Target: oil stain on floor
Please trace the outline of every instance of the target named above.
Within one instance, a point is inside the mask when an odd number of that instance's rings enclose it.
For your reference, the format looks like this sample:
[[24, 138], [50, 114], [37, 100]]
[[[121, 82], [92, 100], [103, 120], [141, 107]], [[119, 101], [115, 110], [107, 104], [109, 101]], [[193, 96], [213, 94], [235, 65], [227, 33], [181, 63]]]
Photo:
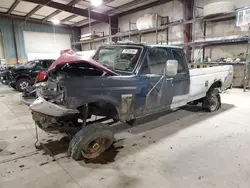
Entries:
[[83, 159], [83, 160], [86, 164], [90, 163], [95, 164], [107, 164], [115, 161], [115, 158], [119, 152], [120, 149], [124, 148], [124, 146], [119, 146], [115, 147], [113, 144], [111, 147], [104, 152], [99, 156], [94, 159]]
[[[37, 146], [37, 149], [41, 151], [44, 151], [43, 155], [49, 155], [53, 157], [60, 154], [65, 153], [66, 155], [70, 140], [67, 136], [65, 137], [64, 137], [59, 140], [52, 140], [50, 139], [45, 142], [46, 143], [41, 143], [41, 144]], [[121, 146], [115, 146], [120, 140], [119, 140], [115, 142], [116, 144], [114, 144], [108, 149], [95, 159], [83, 159], [84, 163], [87, 164], [91, 163], [94, 164], [106, 164], [114, 162], [116, 157], [120, 150], [121, 149], [125, 147]]]
[[47, 143], [42, 143], [39, 145], [37, 147], [38, 150], [42, 150], [44, 151], [44, 155], [50, 155], [55, 156], [59, 154], [66, 153], [68, 148], [69, 144], [70, 141], [68, 137], [64, 137], [59, 140], [51, 140], [51, 139], [46, 142]]

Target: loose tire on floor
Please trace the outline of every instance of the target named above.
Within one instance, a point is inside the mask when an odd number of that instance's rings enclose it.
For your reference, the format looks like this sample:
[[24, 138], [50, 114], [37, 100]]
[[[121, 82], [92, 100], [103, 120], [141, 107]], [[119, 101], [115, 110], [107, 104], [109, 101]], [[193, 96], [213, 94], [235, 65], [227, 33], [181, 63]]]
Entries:
[[[17, 79], [16, 86], [16, 90], [22, 92], [26, 89], [25, 88], [29, 86], [30, 84], [31, 86], [31, 81], [27, 78], [22, 78], [18, 80]], [[26, 85], [26, 87], [23, 86]]]
[[98, 156], [111, 146], [114, 141], [114, 134], [110, 129], [109, 125], [100, 123], [89, 124], [88, 126], [83, 128], [75, 134], [69, 145], [68, 152], [68, 156], [70, 156], [75, 160], [79, 160], [83, 157], [88, 159], [92, 159], [97, 157]]
[[212, 89], [208, 92], [206, 97], [204, 99], [202, 103], [202, 108], [205, 110], [209, 112], [213, 112], [218, 110], [219, 108], [220, 110], [221, 104], [221, 99], [219, 91], [219, 89], [215, 88], [213, 89]]

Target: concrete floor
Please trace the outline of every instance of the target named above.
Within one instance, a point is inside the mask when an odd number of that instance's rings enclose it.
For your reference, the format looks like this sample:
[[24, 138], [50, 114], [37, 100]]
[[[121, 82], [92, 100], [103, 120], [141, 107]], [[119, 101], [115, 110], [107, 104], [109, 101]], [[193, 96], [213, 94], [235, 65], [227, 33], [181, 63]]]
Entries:
[[34, 146], [35, 140], [35, 128], [28, 108], [19, 102], [19, 94], [6, 86], [0, 85], [0, 188], [7, 188], [22, 187], [39, 188], [43, 187], [50, 188], [67, 188], [98, 188], [126, 188], [130, 187], [137, 188], [164, 188], [168, 187], [175, 188], [205, 188], [209, 187], [250, 188], [250, 128], [249, 124], [250, 118], [250, 92], [244, 93], [240, 90], [234, 89], [222, 95], [223, 106], [221, 110], [215, 113], [206, 113], [195, 107], [187, 107], [174, 113], [148, 117], [133, 127], [123, 124], [118, 124], [113, 127], [118, 140], [113, 147], [97, 160], [77, 162], [66, 157], [68, 141], [65, 137], [57, 135], [49, 135], [39, 129], [39, 139], [49, 151], [45, 151], [41, 146], [37, 151]]

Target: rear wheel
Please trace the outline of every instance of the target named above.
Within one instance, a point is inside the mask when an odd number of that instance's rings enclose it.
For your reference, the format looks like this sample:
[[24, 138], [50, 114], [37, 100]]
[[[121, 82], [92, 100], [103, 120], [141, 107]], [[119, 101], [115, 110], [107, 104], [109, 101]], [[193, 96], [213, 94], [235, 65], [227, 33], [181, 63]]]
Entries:
[[79, 131], [77, 132], [71, 141], [68, 150], [68, 155], [72, 157], [75, 160], [79, 160], [83, 157], [88, 159], [92, 159], [97, 157], [107, 149], [111, 146], [114, 141], [114, 134], [110, 129], [109, 125], [100, 123], [95, 123], [85, 127], [84, 127]]
[[215, 89], [212, 89], [208, 92], [206, 97], [204, 99], [202, 103], [202, 108], [209, 112], [213, 112], [218, 110], [221, 106], [221, 98], [219, 93], [219, 89], [217, 88], [213, 88]]
[[31, 81], [27, 78], [22, 78], [18, 80], [17, 79], [16, 88], [17, 90], [21, 92], [25, 91], [26, 88], [31, 85]]

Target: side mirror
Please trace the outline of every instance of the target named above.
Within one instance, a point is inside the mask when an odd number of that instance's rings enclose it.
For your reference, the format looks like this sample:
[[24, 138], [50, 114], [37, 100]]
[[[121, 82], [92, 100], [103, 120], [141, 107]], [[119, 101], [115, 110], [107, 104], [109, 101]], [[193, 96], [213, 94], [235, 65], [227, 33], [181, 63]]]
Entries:
[[177, 73], [178, 65], [178, 61], [176, 60], [168, 60], [166, 63], [165, 74], [166, 76], [170, 76], [171, 77], [176, 75]]

